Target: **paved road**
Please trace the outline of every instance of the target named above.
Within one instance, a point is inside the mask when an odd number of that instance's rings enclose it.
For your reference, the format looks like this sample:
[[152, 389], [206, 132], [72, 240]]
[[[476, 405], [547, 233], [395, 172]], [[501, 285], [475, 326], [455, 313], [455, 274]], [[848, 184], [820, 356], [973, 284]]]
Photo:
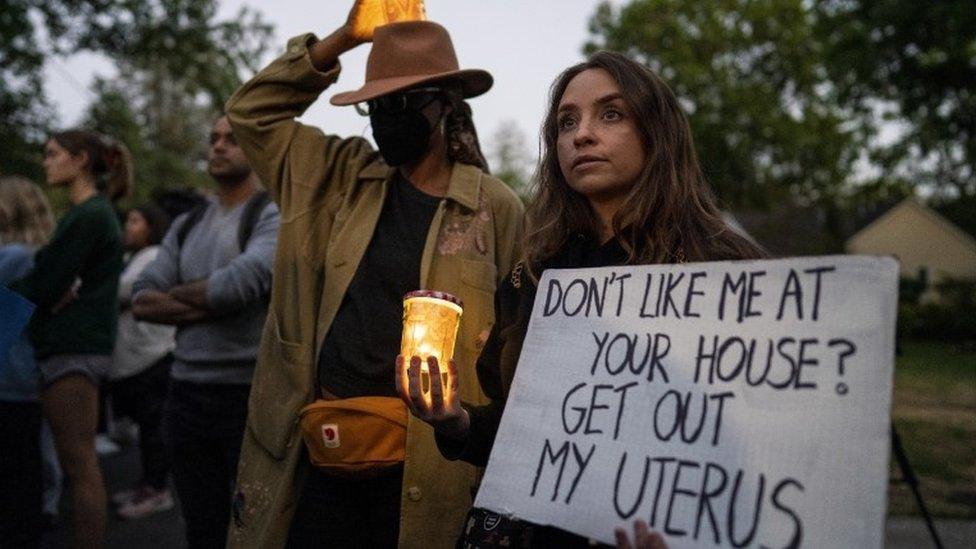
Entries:
[[[115, 517], [110, 517], [107, 532], [106, 549], [179, 549], [184, 547], [182, 519], [177, 508], [137, 521], [122, 521]], [[893, 517], [888, 520], [886, 531], [886, 549], [926, 549], [934, 546], [923, 522], [915, 517]], [[138, 479], [139, 471], [138, 449], [130, 446], [119, 453], [102, 459], [102, 467], [109, 494], [130, 487]], [[976, 549], [976, 521], [939, 520], [937, 526], [947, 549]], [[67, 547], [67, 525], [62, 521], [55, 530], [47, 534], [42, 544], [42, 549], [58, 549]]]
[[[106, 549], [176, 549], [184, 547], [183, 538], [183, 523], [177, 506], [168, 511], [135, 521], [123, 521], [111, 514], [107, 526]], [[101, 458], [102, 469], [109, 494], [129, 488], [139, 479], [140, 468], [138, 448], [130, 447], [114, 455]], [[62, 519], [54, 531], [48, 533], [42, 541], [42, 549], [57, 549], [69, 547], [67, 524]], [[66, 516], [63, 510], [62, 517]]]
[[[914, 517], [890, 517], [887, 522], [886, 529], [886, 549], [920, 549], [934, 547], [930, 534], [922, 520]], [[946, 549], [971, 549], [976, 548], [976, 521], [952, 520], [937, 520], [936, 527]]]

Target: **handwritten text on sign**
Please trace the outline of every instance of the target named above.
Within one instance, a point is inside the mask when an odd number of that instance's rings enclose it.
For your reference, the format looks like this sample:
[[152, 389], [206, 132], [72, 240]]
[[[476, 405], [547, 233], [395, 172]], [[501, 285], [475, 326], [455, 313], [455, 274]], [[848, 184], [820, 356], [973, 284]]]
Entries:
[[551, 525], [611, 544], [613, 528], [641, 518], [667, 537], [670, 547], [881, 547], [885, 508], [894, 328], [897, 293], [897, 264], [891, 259], [840, 256], [780, 260], [548, 271], [541, 280], [511, 394], [476, 505], [537, 523]]

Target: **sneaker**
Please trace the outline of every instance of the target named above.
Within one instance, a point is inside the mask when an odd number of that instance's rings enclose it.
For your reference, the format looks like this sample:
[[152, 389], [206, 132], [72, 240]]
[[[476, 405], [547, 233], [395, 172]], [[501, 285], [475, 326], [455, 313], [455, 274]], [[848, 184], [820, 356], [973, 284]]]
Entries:
[[139, 443], [139, 425], [127, 417], [122, 417], [115, 420], [111, 426], [108, 435], [111, 440], [122, 446], [131, 446]]
[[132, 520], [141, 518], [172, 509], [174, 505], [174, 501], [170, 492], [168, 489], [157, 490], [151, 487], [145, 486], [137, 493], [135, 497], [121, 506], [117, 512], [122, 519]]
[[98, 434], [95, 439], [95, 447], [97, 455], [104, 456], [112, 455], [119, 452], [121, 447], [104, 434]]
[[119, 507], [124, 505], [135, 499], [140, 492], [146, 488], [140, 484], [135, 487], [112, 494], [110, 498], [111, 503]]
[[50, 532], [55, 530], [58, 524], [59, 520], [58, 514], [46, 512], [41, 513], [41, 532]]

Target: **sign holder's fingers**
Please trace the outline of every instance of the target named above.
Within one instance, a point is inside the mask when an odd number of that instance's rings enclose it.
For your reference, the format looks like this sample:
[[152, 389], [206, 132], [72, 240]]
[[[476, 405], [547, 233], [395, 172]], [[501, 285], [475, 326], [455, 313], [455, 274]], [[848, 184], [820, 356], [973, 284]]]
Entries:
[[428, 358], [428, 364], [430, 379], [430, 405], [431, 411], [435, 414], [441, 414], [444, 409], [444, 391], [439, 362], [436, 357], [432, 356]]
[[662, 536], [656, 532], [651, 532], [649, 536], [649, 547], [652, 549], [668, 549], [668, 547]]
[[628, 536], [626, 532], [623, 528], [617, 527], [614, 532], [616, 543], [617, 549], [632, 549]]
[[634, 535], [634, 548], [648, 548], [653, 547], [650, 533], [645, 522], [641, 520], [636, 520], [633, 525]]

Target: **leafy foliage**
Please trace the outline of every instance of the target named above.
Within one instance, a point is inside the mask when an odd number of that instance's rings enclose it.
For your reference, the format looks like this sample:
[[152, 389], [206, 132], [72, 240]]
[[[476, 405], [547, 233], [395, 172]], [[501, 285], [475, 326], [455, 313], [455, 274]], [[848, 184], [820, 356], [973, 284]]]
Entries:
[[492, 149], [490, 154], [492, 174], [504, 182], [519, 195], [524, 197], [528, 191], [531, 175], [533, 158], [529, 153], [526, 137], [515, 121], [509, 120], [501, 123], [492, 137]]
[[590, 20], [591, 39], [586, 51], [605, 48], [626, 52], [661, 74], [688, 108], [706, 172], [721, 196], [733, 206], [770, 204], [784, 197], [820, 203], [824, 208], [835, 198], [864, 193], [860, 186], [877, 195], [903, 194], [906, 186], [934, 190], [946, 200], [976, 195], [976, 13], [970, 0], [947, 0], [935, 3], [910, 0], [709, 0], [694, 2], [674, 0], [631, 0], [618, 8], [604, 2]]
[[[891, 120], [902, 122], [904, 130], [894, 142], [874, 147], [871, 158], [887, 171], [929, 186], [947, 196], [976, 196], [976, 11], [971, 0], [944, 0], [937, 2], [919, 2], [912, 0], [823, 0], [813, 3], [817, 34], [822, 41], [826, 67], [837, 91], [838, 100], [860, 114], [863, 122], [877, 130], [879, 125]], [[890, 106], [887, 117], [878, 117], [879, 107]]]
[[858, 153], [859, 135], [845, 124], [847, 114], [833, 99], [815, 32], [814, 21], [802, 0], [713, 0], [694, 2], [671, 0], [634, 0], [617, 9], [604, 2], [590, 21], [591, 40], [585, 50], [609, 49], [625, 52], [662, 75], [687, 109], [707, 177], [725, 202], [735, 206], [766, 206], [784, 197], [827, 203], [848, 180]]
[[0, 171], [39, 176], [40, 143], [56, 122], [44, 98], [42, 73], [45, 57], [87, 50], [105, 54], [117, 64], [118, 78], [97, 80], [93, 90], [96, 96], [82, 124], [123, 140], [133, 154], [136, 181], [133, 202], [145, 201], [156, 189], [200, 184], [207, 179], [200, 171], [206, 150], [206, 132], [227, 98], [240, 85], [242, 71], [255, 72], [272, 36], [272, 27], [255, 12], [243, 8], [232, 20], [218, 21], [216, 0], [7, 0], [0, 14], [0, 56], [0, 134], [6, 146], [0, 149]]

